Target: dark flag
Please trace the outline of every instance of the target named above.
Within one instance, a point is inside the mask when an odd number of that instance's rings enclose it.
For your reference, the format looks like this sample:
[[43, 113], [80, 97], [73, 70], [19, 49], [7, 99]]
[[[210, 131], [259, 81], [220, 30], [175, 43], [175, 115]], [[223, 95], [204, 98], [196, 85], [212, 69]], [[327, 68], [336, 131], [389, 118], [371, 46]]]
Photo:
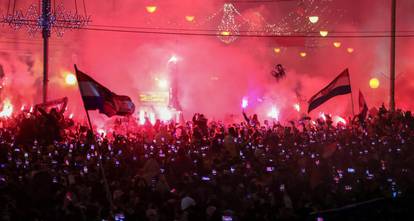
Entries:
[[308, 113], [315, 109], [333, 97], [346, 94], [351, 93], [351, 87], [349, 73], [347, 68], [328, 85], [312, 97], [310, 99], [308, 102], [309, 104]]
[[130, 97], [116, 94], [111, 91], [96, 81], [86, 74], [78, 70], [75, 65], [77, 80], [84, 104], [86, 110], [98, 110], [109, 117], [116, 115], [124, 116], [133, 114], [135, 110], [135, 106]]
[[366, 118], [368, 111], [368, 107], [365, 100], [363, 95], [361, 91], [359, 91], [359, 115], [360, 121], [366, 120], [364, 119]]

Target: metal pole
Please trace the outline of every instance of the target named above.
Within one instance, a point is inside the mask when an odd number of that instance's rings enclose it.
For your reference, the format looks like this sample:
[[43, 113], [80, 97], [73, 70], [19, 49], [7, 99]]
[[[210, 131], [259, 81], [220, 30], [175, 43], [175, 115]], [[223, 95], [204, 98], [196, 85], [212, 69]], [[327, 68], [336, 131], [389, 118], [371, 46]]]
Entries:
[[391, 15], [391, 46], [390, 71], [390, 100], [389, 107], [392, 112], [396, 111], [395, 110], [395, 83], [396, 53], [396, 4], [396, 0], [390, 0], [392, 1], [392, 5], [391, 10], [392, 10]]
[[46, 103], [47, 101], [48, 78], [48, 58], [49, 40], [48, 42], [50, 35], [50, 26], [51, 0], [42, 0], [42, 27], [43, 47], [43, 60], [44, 58], [43, 65], [43, 103]]

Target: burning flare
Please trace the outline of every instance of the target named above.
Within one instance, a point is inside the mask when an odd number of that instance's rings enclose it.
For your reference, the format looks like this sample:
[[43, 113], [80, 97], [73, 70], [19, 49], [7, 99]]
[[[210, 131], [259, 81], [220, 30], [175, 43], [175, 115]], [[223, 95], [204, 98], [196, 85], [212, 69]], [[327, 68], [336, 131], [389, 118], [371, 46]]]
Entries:
[[9, 99], [5, 99], [3, 102], [2, 112], [1, 110], [0, 115], [1, 118], [6, 118], [11, 117], [11, 116], [13, 112], [13, 106], [10, 101]]

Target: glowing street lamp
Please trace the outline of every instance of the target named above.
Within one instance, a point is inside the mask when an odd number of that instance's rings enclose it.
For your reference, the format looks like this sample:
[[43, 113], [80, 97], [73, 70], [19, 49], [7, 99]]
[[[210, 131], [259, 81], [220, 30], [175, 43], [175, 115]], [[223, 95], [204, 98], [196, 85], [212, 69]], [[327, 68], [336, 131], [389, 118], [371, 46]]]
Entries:
[[147, 12], [152, 14], [153, 13], [157, 10], [157, 6], [151, 5], [150, 6], [146, 6], [146, 8]]
[[305, 52], [300, 52], [300, 56], [302, 57], [306, 57], [307, 55], [307, 53]]
[[322, 30], [319, 32], [322, 37], [326, 37], [327, 36], [329, 32], [325, 30]]
[[195, 18], [195, 16], [188, 15], [186, 16], [185, 17], [186, 21], [191, 22], [193, 22]]
[[277, 47], [273, 49], [276, 54], [280, 53], [281, 51], [281, 49]]
[[338, 48], [341, 47], [341, 42], [333, 42], [334, 47]]
[[317, 16], [310, 16], [308, 17], [310, 22], [313, 24], [317, 23], [319, 21], [319, 17]]
[[347, 48], [347, 52], [349, 53], [353, 53], [354, 52], [354, 48]]
[[76, 84], [77, 82], [76, 76], [74, 74], [70, 73], [66, 73], [65, 78], [65, 82], [67, 85], [71, 85], [72, 86]]
[[371, 78], [369, 82], [369, 85], [371, 89], [375, 89], [379, 88], [380, 84], [380, 82], [378, 78]]

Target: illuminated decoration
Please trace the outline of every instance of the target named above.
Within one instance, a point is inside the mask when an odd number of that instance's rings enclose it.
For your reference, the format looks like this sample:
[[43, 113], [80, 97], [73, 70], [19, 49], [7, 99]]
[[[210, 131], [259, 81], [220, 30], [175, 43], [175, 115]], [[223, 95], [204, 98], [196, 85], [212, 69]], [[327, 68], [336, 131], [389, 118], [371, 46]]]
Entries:
[[349, 53], [353, 53], [354, 52], [354, 48], [347, 48], [347, 52]]
[[308, 18], [310, 22], [314, 24], [318, 22], [319, 21], [319, 17], [317, 16], [309, 16]]
[[307, 55], [307, 53], [305, 52], [301, 52], [299, 53], [301, 57], [306, 57]]
[[275, 48], [273, 49], [276, 54], [280, 53], [281, 51], [281, 49], [279, 48]]
[[40, 7], [35, 4], [30, 5], [28, 9], [25, 13], [20, 10], [14, 10], [5, 15], [4, 14], [0, 20], [0, 23], [6, 23], [12, 28], [16, 30], [21, 28], [26, 27], [29, 34], [32, 35], [45, 29], [50, 33], [53, 29], [59, 37], [63, 36], [66, 29], [79, 29], [85, 27], [90, 21], [90, 16], [86, 15], [86, 10], [84, 15], [80, 15], [77, 11], [75, 12], [71, 12], [64, 8], [63, 3], [60, 4], [55, 4], [52, 8], [50, 4], [49, 6], [47, 15], [47, 19], [44, 19], [44, 15], [40, 12]]
[[246, 97], [245, 96], [242, 100], [241, 108], [242, 107], [244, 110], [248, 105], [248, 98]]
[[380, 84], [380, 82], [378, 78], [371, 78], [369, 82], [369, 85], [371, 89], [375, 89], [379, 88]]
[[[337, 23], [340, 18], [342, 18], [344, 11], [333, 6], [331, 0], [325, 0], [321, 1], [313, 0], [302, 0], [297, 3], [295, 10], [290, 11], [290, 12], [276, 23], [269, 23], [259, 12], [249, 13], [242, 15], [231, 3], [227, 3], [219, 10], [209, 16], [204, 21], [199, 21], [197, 25], [201, 27], [205, 23], [211, 23], [218, 24], [219, 29], [216, 33], [218, 38], [225, 43], [229, 44], [238, 39], [240, 32], [244, 36], [288, 36], [306, 33], [305, 35], [310, 36], [314, 33], [322, 29], [327, 27], [332, 23]], [[305, 38], [305, 46], [314, 48], [319, 46], [319, 42], [318, 39], [312, 38]], [[328, 18], [333, 17], [338, 19], [321, 19], [317, 15]], [[310, 18], [311, 16], [313, 21], [317, 17], [318, 21], [315, 23], [310, 22]]]
[[140, 103], [147, 104], [164, 105], [168, 105], [169, 99], [169, 92], [147, 92], [139, 94], [139, 99]]
[[192, 16], [189, 15], [185, 16], [186, 21], [191, 22], [193, 22], [195, 18], [195, 16]]
[[147, 6], [146, 5], [146, 10], [148, 13], [152, 13], [151, 14], [156, 12], [157, 8], [157, 6], [151, 5]]
[[167, 80], [165, 79], [160, 79], [156, 80], [158, 81], [158, 87], [162, 89], [167, 89], [169, 84]]
[[241, 16], [241, 15], [234, 6], [234, 5], [230, 3], [225, 3], [227, 4], [224, 4], [223, 12], [223, 16], [221, 22], [218, 27], [218, 32], [219, 36], [218, 36], [221, 41], [227, 44], [234, 42], [238, 37], [239, 33], [240, 35], [239, 29], [241, 25], [242, 24], [237, 24], [236, 21], [235, 17], [236, 15]]
[[341, 45], [341, 42], [333, 42], [334, 47], [338, 48], [341, 47], [342, 43]]
[[3, 102], [2, 111], [0, 113], [0, 118], [8, 118], [12, 116], [13, 110], [13, 106], [10, 100], [9, 99], [5, 99]]
[[279, 118], [279, 110], [274, 106], [273, 105], [271, 109], [268, 113], [268, 117], [273, 118], [271, 119], [278, 120]]
[[76, 85], [77, 81], [76, 76], [74, 74], [70, 73], [66, 73], [65, 78], [65, 83], [68, 85], [72, 85], [70, 86]]
[[327, 36], [329, 32], [325, 30], [322, 30], [319, 32], [322, 37], [326, 37]]
[[300, 112], [301, 108], [300, 109], [300, 104], [296, 103], [298, 104], [295, 104], [293, 105], [294, 109], [298, 112]]

